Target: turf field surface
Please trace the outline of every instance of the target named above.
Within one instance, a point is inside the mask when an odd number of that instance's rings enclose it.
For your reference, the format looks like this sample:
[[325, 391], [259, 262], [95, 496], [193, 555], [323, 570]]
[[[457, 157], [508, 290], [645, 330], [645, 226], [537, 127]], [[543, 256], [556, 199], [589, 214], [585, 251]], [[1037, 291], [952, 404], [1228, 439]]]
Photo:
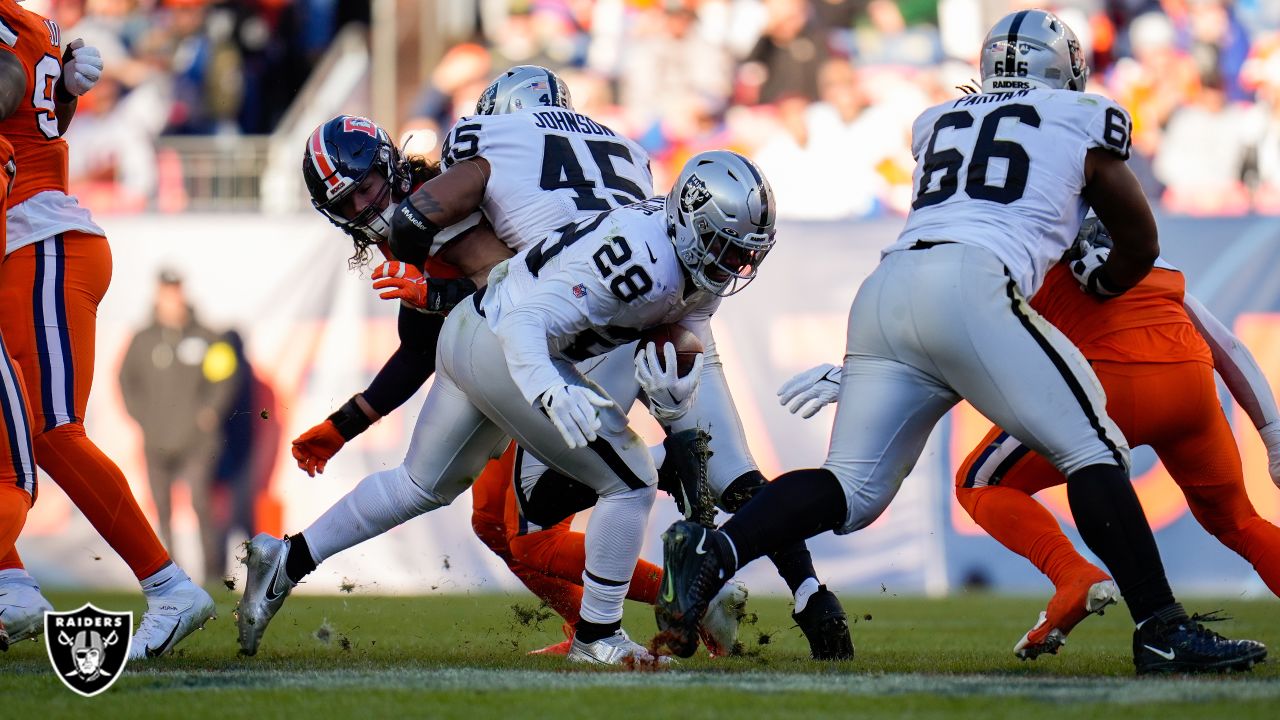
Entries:
[[[1100, 717], [1114, 715], [1130, 718], [1274, 718], [1280, 715], [1280, 656], [1246, 674], [1206, 678], [1133, 678], [1130, 622], [1122, 607], [1080, 625], [1061, 655], [1024, 663], [1013, 657], [1011, 647], [1037, 616], [1038, 600], [975, 594], [935, 600], [883, 596], [845, 598], [858, 650], [855, 661], [833, 664], [812, 662], [784, 598], [752, 598], [740, 657], [712, 660], [701, 655], [663, 672], [639, 673], [569, 666], [560, 658], [527, 656], [525, 651], [561, 640], [558, 619], [524, 595], [440, 595], [424, 597], [377, 597], [356, 592], [329, 597], [300, 595], [289, 599], [254, 658], [238, 657], [232, 609], [239, 593], [218, 588], [219, 618], [183, 644], [175, 657], [131, 665], [117, 684], [100, 697], [85, 699], [68, 692], [52, 674], [42, 642], [21, 643], [0, 657], [0, 696], [5, 717], [38, 719], [64, 717], [294, 718], [465, 717], [615, 718], [636, 716], [712, 718], [827, 717]], [[1213, 626], [1227, 636], [1257, 638], [1280, 651], [1280, 603], [1236, 601], [1190, 602], [1196, 610], [1223, 609], [1235, 619]], [[61, 592], [49, 598], [62, 610], [89, 601], [107, 610], [144, 610], [140, 596]], [[629, 602], [626, 628], [638, 640], [653, 634], [652, 611]]]

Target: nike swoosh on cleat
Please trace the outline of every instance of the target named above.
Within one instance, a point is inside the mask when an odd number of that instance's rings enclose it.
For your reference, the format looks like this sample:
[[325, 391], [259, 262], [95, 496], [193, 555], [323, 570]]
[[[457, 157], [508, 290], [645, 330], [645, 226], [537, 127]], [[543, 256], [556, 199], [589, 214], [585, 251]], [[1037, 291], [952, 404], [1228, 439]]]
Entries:
[[663, 602], [670, 603], [675, 600], [674, 585], [670, 571], [664, 571], [664, 579], [662, 597]]
[[1158, 649], [1149, 645], [1144, 645], [1145, 648], [1166, 660], [1174, 660], [1176, 654], [1171, 647], [1168, 651]]
[[275, 602], [284, 594], [276, 590], [277, 583], [281, 567], [277, 566], [268, 584], [268, 586], [264, 594], [264, 599], [269, 603]]
[[704, 530], [701, 536], [698, 544], [695, 549], [696, 554], [701, 555], [707, 554], [704, 545], [705, 539], [708, 533]]
[[151, 658], [157, 657], [162, 654], [172, 640], [181, 624], [180, 620], [174, 627], [166, 639], [156, 648], [149, 646], [145, 647], [145, 653], [146, 657]]

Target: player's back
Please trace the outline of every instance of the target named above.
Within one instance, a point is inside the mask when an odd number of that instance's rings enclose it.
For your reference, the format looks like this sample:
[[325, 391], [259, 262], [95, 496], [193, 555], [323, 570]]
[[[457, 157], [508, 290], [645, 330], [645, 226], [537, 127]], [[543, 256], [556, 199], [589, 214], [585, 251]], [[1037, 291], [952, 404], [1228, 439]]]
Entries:
[[1047, 271], [1073, 241], [1087, 209], [1082, 198], [1086, 151], [1099, 146], [1127, 159], [1130, 121], [1126, 111], [1101, 96], [1067, 90], [1030, 89], [969, 95], [925, 110], [913, 126], [912, 150], [917, 162], [913, 180], [916, 194], [901, 237], [885, 253], [905, 249], [919, 241], [949, 241], [988, 247], [1002, 260], [1027, 296], [1035, 292]]
[[12, 0], [0, 0], [0, 50], [14, 53], [20, 61], [26, 75], [26, 85], [22, 100], [14, 113], [0, 123], [0, 131], [13, 145], [18, 168], [10, 198], [10, 208], [44, 190], [67, 191], [67, 146], [59, 131], [54, 95], [54, 89], [62, 73], [59, 27], [56, 23], [27, 10]]
[[459, 121], [445, 138], [441, 156], [445, 168], [471, 157], [483, 157], [491, 167], [482, 207], [499, 238], [518, 252], [543, 239], [553, 230], [605, 211], [643, 200], [652, 194], [652, 181], [647, 153], [635, 143], [584, 115], [549, 106], [498, 115], [469, 116]]
[[1193, 324], [1184, 307], [1185, 279], [1182, 273], [1160, 260], [1157, 265], [1139, 284], [1118, 297], [1103, 299], [1084, 292], [1064, 262], [1049, 271], [1041, 288], [1031, 300], [1031, 306], [1072, 341], [1090, 361], [1137, 362], [1150, 363], [1197, 361], [1213, 364], [1209, 348]]

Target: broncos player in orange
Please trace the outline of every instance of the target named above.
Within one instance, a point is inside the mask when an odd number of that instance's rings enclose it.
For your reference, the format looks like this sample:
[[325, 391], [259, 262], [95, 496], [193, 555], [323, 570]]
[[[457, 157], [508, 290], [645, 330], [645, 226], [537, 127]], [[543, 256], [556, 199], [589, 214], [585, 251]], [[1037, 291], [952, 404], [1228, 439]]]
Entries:
[[[21, 372], [31, 404], [31, 432], [36, 461], [64, 491], [137, 576], [149, 604], [132, 642], [131, 657], [137, 659], [162, 655], [214, 615], [213, 599], [173, 563], [141, 510], [119, 468], [86, 436], [83, 421], [93, 375], [97, 308], [111, 280], [111, 252], [104, 232], [67, 192], [67, 143], [61, 138], [75, 111], [78, 97], [92, 88], [101, 75], [102, 61], [97, 50], [76, 39], [63, 50], [57, 24], [8, 0], [0, 0], [0, 66], [10, 82], [23, 84], [22, 103], [0, 123], [0, 133], [12, 143], [17, 164], [22, 167], [10, 192], [4, 262], [0, 270], [0, 327], [13, 361]], [[0, 616], [11, 622], [22, 618], [30, 636], [43, 631], [42, 612], [51, 609], [13, 547], [9, 545], [0, 558]]]
[[[1107, 257], [1111, 238], [1095, 218], [1084, 225], [1069, 259], [1053, 268], [1031, 305], [1073, 341], [1092, 365], [1107, 395], [1107, 411], [1133, 446], [1150, 445], [1182, 491], [1196, 520], [1222, 543], [1251, 563], [1271, 592], [1280, 595], [1280, 529], [1259, 516], [1246, 494], [1240, 452], [1219, 401], [1213, 373], [1216, 368], [1257, 428], [1269, 451], [1271, 476], [1280, 484], [1280, 416], [1270, 388], [1249, 351], [1206, 308], [1185, 292], [1185, 279], [1179, 271], [1161, 261], [1135, 289], [1112, 299], [1083, 291], [1076, 281]], [[1047, 510], [1030, 496], [1065, 480], [1049, 463], [996, 427], [968, 456], [956, 474], [956, 497], [973, 519], [995, 539], [1028, 559], [1054, 582], [1056, 592], [1036, 624], [1014, 647], [1023, 660], [1058, 651], [1074, 626], [1118, 597], [1109, 575], [1080, 556]]]

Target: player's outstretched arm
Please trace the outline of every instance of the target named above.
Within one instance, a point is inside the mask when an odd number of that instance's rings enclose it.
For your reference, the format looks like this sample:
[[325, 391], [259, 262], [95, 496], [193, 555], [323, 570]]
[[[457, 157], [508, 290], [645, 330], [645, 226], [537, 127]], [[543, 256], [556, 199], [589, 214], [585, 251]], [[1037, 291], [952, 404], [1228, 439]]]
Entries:
[[397, 259], [420, 266], [429, 255], [435, 243], [437, 235], [444, 229], [463, 220], [480, 208], [490, 171], [488, 161], [478, 157], [455, 163], [439, 175], [425, 183], [400, 203], [393, 213], [391, 223], [390, 250]]
[[1114, 242], [1110, 255], [1098, 272], [1098, 284], [1104, 294], [1113, 295], [1123, 293], [1137, 284], [1149, 273], [1159, 255], [1158, 232], [1154, 218], [1138, 181], [1122, 159], [1109, 150], [1095, 148], [1088, 151], [1085, 164], [1085, 186], [1082, 194], [1109, 232]]
[[1271, 388], [1261, 368], [1252, 354], [1239, 339], [1197, 299], [1188, 294], [1184, 298], [1184, 308], [1211, 349], [1215, 367], [1227, 386], [1232, 396], [1247, 413], [1266, 446], [1269, 460], [1269, 474], [1280, 488], [1280, 413]]

